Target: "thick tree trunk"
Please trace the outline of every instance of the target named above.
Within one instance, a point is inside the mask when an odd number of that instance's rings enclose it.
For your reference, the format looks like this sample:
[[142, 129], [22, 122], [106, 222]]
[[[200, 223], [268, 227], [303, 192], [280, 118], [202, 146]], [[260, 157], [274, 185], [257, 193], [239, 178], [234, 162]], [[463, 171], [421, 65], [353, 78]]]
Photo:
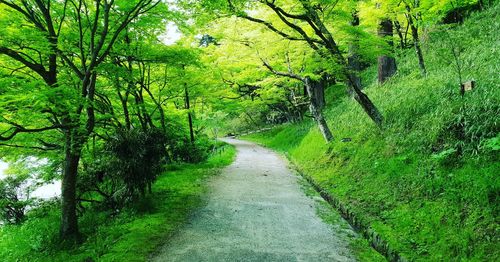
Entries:
[[323, 78], [317, 81], [311, 81], [312, 89], [314, 98], [315, 98], [316, 105], [319, 110], [323, 110], [323, 109], [326, 105], [325, 94], [325, 90], [327, 83], [327, 79]]
[[66, 135], [65, 152], [65, 157], [61, 189], [62, 192], [61, 197], [61, 205], [62, 213], [61, 218], [60, 235], [61, 239], [66, 240], [76, 239], [79, 235], [78, 224], [76, 210], [76, 185], [79, 161], [80, 161], [80, 147], [75, 145], [69, 130]]
[[309, 77], [306, 77], [304, 83], [309, 96], [310, 96], [310, 100], [309, 109], [310, 111], [317, 123], [321, 133], [326, 141], [329, 142], [333, 140], [333, 136], [323, 115], [320, 108], [319, 108], [317, 103], [314, 89], [315, 85], [314, 84]]
[[[394, 50], [391, 50], [391, 55], [383, 55], [378, 57], [378, 80], [379, 84], [383, 84], [386, 80], [395, 74], [397, 70], [396, 60], [392, 54]], [[386, 40], [391, 49], [393, 48], [393, 22], [389, 19], [385, 19], [380, 22], [379, 26], [378, 35]]]

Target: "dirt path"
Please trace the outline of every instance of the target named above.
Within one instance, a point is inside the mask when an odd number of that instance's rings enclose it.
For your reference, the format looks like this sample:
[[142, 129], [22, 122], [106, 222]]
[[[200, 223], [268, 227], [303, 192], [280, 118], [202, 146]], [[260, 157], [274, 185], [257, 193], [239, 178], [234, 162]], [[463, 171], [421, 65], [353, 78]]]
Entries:
[[271, 151], [251, 143], [232, 139], [225, 140], [236, 146], [239, 153], [234, 163], [223, 170], [222, 174], [214, 178], [210, 183], [210, 192], [207, 196], [207, 205], [196, 212], [188, 225], [175, 235], [152, 261], [283, 261], [289, 262], [298, 261], [354, 261], [346, 239], [351, 235], [346, 229], [338, 230], [322, 221], [317, 215], [316, 210], [318, 202], [305, 195], [298, 182], [298, 177], [289, 170], [285, 161], [276, 154]]

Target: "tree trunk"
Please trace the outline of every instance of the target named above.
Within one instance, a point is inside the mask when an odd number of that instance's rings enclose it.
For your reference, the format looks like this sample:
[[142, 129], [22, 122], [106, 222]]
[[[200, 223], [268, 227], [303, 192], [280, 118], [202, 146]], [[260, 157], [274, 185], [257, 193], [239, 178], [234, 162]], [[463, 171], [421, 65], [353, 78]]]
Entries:
[[[379, 84], [383, 84], [386, 80], [395, 74], [397, 70], [396, 61], [393, 55], [383, 55], [378, 57], [378, 80]], [[390, 53], [393, 53], [392, 47], [393, 49], [393, 22], [389, 19], [385, 19], [380, 22], [379, 26], [378, 35], [386, 40], [391, 49]]]
[[[383, 121], [383, 117], [368, 96], [361, 91], [361, 85], [357, 79], [355, 74], [350, 71], [346, 61], [339, 47], [333, 38], [327, 27], [323, 23], [320, 17], [309, 1], [301, 0], [302, 6], [306, 9], [311, 23], [313, 23], [318, 27], [315, 31], [317, 35], [324, 39], [327, 49], [338, 64], [343, 66], [343, 73], [346, 78], [347, 84], [349, 88], [353, 89], [354, 97], [358, 103], [362, 106], [364, 110], [378, 127], [382, 127]], [[321, 53], [320, 48], [316, 50]]]
[[314, 98], [315, 98], [316, 105], [319, 110], [323, 110], [326, 104], [325, 95], [325, 88], [327, 84], [327, 81], [324, 76], [323, 78], [317, 81], [313, 81], [311, 80], [312, 89]]
[[402, 31], [401, 25], [396, 19], [394, 22], [394, 26], [398, 35], [400, 44], [400, 49], [403, 50], [405, 49], [406, 45], [406, 41]]
[[[356, 85], [361, 86], [361, 78], [357, 75], [363, 68], [361, 61], [361, 57], [359, 54], [360, 45], [359, 44], [359, 40], [357, 36], [349, 45], [347, 62], [349, 70], [353, 71], [356, 83]], [[360, 20], [357, 12], [352, 13], [352, 18], [351, 24], [354, 28], [355, 27], [359, 26], [360, 22]], [[348, 90], [349, 95], [353, 95], [352, 89]]]
[[419, 67], [422, 74], [424, 77], [427, 73], [422, 51], [420, 45], [419, 37], [418, 33], [418, 29], [414, 26], [412, 25], [411, 27], [412, 35], [414, 39], [414, 45], [417, 55], [419, 63]]
[[363, 109], [379, 128], [381, 128], [383, 124], [383, 116], [367, 95], [362, 92], [360, 87], [356, 81], [355, 75], [351, 74], [347, 74], [349, 87], [353, 90], [355, 100], [361, 105]]
[[125, 125], [127, 130], [131, 130], [132, 126], [130, 118], [130, 112], [129, 114], [128, 104], [127, 100], [122, 100], [122, 105], [125, 121]]
[[333, 136], [321, 111], [321, 109], [319, 108], [317, 103], [314, 89], [315, 85], [314, 85], [309, 77], [306, 77], [304, 83], [309, 96], [310, 96], [310, 102], [309, 107], [310, 111], [317, 123], [321, 133], [326, 141], [327, 142], [328, 142], [332, 141], [334, 137]]
[[158, 107], [160, 115], [160, 121], [162, 129], [164, 133], [167, 133], [166, 118], [165, 113], [163, 108], [160, 103], [158, 106]]
[[80, 161], [80, 150], [78, 145], [76, 147], [70, 130], [66, 133], [65, 156], [61, 189], [61, 206], [62, 210], [60, 232], [61, 239], [65, 240], [69, 240], [78, 238], [79, 234], [76, 210], [76, 185], [79, 161]]
[[407, 14], [407, 19], [411, 29], [411, 32], [413, 40], [414, 47], [418, 58], [419, 63], [419, 67], [422, 75], [425, 76], [427, 75], [426, 67], [425, 64], [422, 51], [420, 46], [420, 42], [418, 30], [417, 26], [415, 25], [413, 17], [411, 13], [411, 8], [407, 5], [406, 4]]
[[189, 94], [187, 86], [187, 84], [185, 84], [185, 107], [188, 111], [188, 120], [190, 135], [190, 140], [192, 144], [193, 142], [194, 144], [195, 140], [193, 125], [193, 120], [192, 115], [190, 111], [190, 103]]
[[[129, 89], [128, 89], [125, 94], [125, 96], [122, 96], [120, 90], [118, 90], [118, 94], [121, 102], [124, 116], [126, 129], [129, 130], [130, 130], [132, 126], [130, 116], [128, 105]], [[130, 88], [129, 86], [128, 88]]]

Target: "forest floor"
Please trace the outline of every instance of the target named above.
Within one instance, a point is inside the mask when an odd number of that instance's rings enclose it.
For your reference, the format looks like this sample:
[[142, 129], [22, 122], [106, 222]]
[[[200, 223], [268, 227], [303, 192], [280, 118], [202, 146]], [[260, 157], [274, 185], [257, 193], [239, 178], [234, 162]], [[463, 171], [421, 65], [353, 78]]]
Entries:
[[251, 143], [227, 138], [225, 141], [236, 146], [238, 152], [235, 162], [223, 170], [221, 175], [212, 178], [209, 184], [209, 191], [206, 197], [206, 205], [193, 214], [189, 223], [168, 241], [152, 260], [157, 261], [304, 261], [355, 261], [358, 252], [373, 252], [367, 244], [363, 243], [347, 224], [319, 197], [289, 168], [287, 162], [274, 152]]

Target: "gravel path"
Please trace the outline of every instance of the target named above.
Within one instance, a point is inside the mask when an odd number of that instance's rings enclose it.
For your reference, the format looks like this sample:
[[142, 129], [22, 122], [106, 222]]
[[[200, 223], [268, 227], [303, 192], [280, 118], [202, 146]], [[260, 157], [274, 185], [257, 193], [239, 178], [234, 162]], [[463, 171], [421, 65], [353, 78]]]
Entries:
[[236, 145], [238, 152], [235, 162], [223, 170], [222, 174], [210, 180], [210, 191], [207, 197], [207, 204], [193, 215], [189, 224], [180, 230], [159, 252], [153, 261], [253, 261], [259, 262], [270, 261], [354, 261], [352, 253], [349, 249], [346, 234], [323, 222], [316, 213], [317, 202], [304, 194], [298, 182], [299, 178], [287, 168], [287, 163], [274, 152], [251, 143], [227, 138], [226, 142]]

